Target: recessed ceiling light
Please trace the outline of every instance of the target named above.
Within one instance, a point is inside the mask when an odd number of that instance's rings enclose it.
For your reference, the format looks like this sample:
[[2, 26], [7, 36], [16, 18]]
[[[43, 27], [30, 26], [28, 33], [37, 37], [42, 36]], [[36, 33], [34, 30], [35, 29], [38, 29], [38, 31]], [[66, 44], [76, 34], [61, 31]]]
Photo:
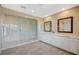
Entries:
[[32, 13], [36, 11], [32, 10]]
[[65, 10], [65, 8], [60, 9], [63, 10]]
[[26, 7], [25, 6], [21, 6], [22, 9], [26, 9]]

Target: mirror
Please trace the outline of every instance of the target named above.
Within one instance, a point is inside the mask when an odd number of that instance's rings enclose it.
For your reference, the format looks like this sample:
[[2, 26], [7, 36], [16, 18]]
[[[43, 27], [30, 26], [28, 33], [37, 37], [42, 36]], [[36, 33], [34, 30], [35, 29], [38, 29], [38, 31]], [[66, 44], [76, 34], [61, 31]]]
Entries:
[[68, 17], [64, 18], [58, 19], [58, 32], [69, 33], [73, 33], [73, 17]]
[[47, 32], [51, 32], [51, 29], [52, 25], [51, 27], [52, 23], [51, 21], [46, 21], [48, 22], [44, 22], [44, 31]]

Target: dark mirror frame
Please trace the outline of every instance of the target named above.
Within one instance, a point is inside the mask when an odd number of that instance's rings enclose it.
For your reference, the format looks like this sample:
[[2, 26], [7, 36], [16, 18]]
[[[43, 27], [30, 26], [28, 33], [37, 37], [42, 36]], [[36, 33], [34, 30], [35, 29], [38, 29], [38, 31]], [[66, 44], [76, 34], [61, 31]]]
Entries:
[[[73, 16], [72, 16], [70, 17], [69, 17], [58, 19], [58, 32], [65, 33], [73, 33]], [[71, 31], [60, 31], [59, 28], [59, 21], [61, 20], [65, 20], [66, 19], [71, 19]]]
[[[48, 22], [44, 22], [44, 31], [47, 32], [51, 32], [52, 30], [52, 22], [50, 21], [46, 21]], [[50, 28], [48, 29], [50, 30], [46, 30], [45, 26], [46, 28], [45, 24], [48, 23], [49, 23]]]

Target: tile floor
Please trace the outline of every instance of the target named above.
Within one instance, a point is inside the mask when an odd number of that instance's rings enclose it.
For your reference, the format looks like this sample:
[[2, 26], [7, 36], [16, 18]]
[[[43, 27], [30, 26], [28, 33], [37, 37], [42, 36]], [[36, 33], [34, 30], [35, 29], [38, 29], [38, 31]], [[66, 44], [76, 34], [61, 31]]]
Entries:
[[7, 49], [3, 51], [2, 50], [2, 55], [71, 55], [71, 54], [67, 52], [57, 48], [48, 44], [38, 41], [39, 42], [36, 42], [24, 45], [13, 48]]

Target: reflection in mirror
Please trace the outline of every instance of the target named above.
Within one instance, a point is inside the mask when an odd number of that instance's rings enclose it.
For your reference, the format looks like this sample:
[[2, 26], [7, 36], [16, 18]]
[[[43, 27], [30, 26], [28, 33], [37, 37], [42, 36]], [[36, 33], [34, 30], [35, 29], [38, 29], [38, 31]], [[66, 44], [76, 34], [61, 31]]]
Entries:
[[44, 22], [44, 31], [47, 32], [51, 32], [51, 29], [52, 25], [51, 27], [52, 22], [50, 21], [46, 21], [48, 22]]
[[62, 32], [71, 33], [73, 32], [73, 17], [68, 17], [66, 18], [58, 19], [58, 32]]

